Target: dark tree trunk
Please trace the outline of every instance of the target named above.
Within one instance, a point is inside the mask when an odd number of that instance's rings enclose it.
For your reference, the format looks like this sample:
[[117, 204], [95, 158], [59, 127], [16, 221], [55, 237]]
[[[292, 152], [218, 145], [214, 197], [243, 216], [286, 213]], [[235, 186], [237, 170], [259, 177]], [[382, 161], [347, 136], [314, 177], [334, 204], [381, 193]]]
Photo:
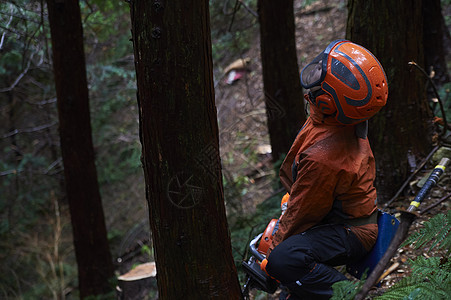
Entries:
[[137, 78], [141, 142], [148, 203], [150, 212], [150, 219], [157, 270], [157, 279], [160, 299], [239, 299], [241, 295], [236, 269], [233, 260], [223, 197], [222, 175], [220, 166], [218, 129], [213, 87], [212, 60], [208, 1], [153, 1], [136, 0], [131, 2], [132, 30]]
[[53, 61], [57, 98], [57, 104], [59, 120], [60, 139], [64, 169], [65, 182], [71, 217], [75, 250], [78, 267], [79, 290], [81, 298], [91, 295], [98, 295], [113, 290], [108, 281], [113, 277], [113, 265], [108, 243], [103, 211], [97, 178], [93, 145], [91, 133], [89, 103], [83, 42], [83, 36], [79, 4], [77, 0], [69, 0], [63, 1], [47, 0], [52, 41]]
[[444, 41], [448, 38], [449, 40], [449, 34], [442, 13], [441, 4], [441, 0], [429, 0], [427, 1], [423, 1], [423, 6], [422, 8], [424, 20], [423, 25], [425, 65], [427, 73], [429, 73], [432, 67], [435, 73], [433, 80], [437, 87], [439, 87], [450, 80], [449, 75], [447, 71], [445, 42]]
[[295, 29], [293, 6], [293, 1], [282, 1], [258, 0], [258, 9], [260, 29], [261, 56], [263, 75], [264, 91], [267, 116], [267, 120], [273, 160], [277, 161], [281, 155], [286, 154], [291, 146], [297, 133], [305, 121], [302, 88], [300, 83], [296, 52]]
[[409, 152], [417, 157], [426, 155], [431, 147], [431, 114], [426, 100], [425, 85], [425, 79], [421, 73], [407, 64], [412, 60], [424, 67], [423, 41], [422, 37], [423, 27], [423, 21], [421, 11], [422, 1], [368, 0], [348, 0], [347, 38], [369, 49], [380, 61], [388, 77], [389, 93], [387, 104], [377, 115], [370, 120], [369, 137], [375, 155], [377, 169], [376, 186], [378, 190], [378, 200], [383, 203], [390, 199], [410, 173], [410, 168], [407, 157]]

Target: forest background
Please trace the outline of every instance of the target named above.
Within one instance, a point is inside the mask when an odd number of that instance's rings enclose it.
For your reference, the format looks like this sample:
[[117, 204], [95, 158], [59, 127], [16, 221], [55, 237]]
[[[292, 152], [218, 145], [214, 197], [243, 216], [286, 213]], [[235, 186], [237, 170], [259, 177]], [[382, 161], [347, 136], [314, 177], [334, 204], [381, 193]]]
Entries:
[[[63, 173], [59, 144], [55, 89], [53, 79], [49, 25], [43, 3], [38, 1], [1, 1], [0, 6], [0, 108], [1, 115], [0, 151], [0, 262], [3, 271], [0, 277], [0, 298], [46, 299], [76, 296], [77, 279], [68, 208], [65, 202]], [[150, 237], [147, 205], [140, 157], [142, 148], [139, 140], [134, 61], [130, 30], [129, 5], [122, 1], [94, 1], [81, 1], [91, 114], [97, 169], [110, 245], [117, 274], [122, 274], [137, 264], [153, 260]], [[258, 21], [254, 13], [257, 1], [243, 1], [244, 5], [233, 14], [234, 1], [211, 0], [210, 5], [216, 102], [220, 134], [220, 149], [226, 205], [231, 232], [234, 258], [238, 266], [245, 255], [246, 244], [250, 237], [261, 230], [272, 216], [278, 214], [281, 192], [278, 188], [277, 165], [271, 162], [267, 129], [259, 51]], [[346, 28], [346, 1], [295, 1], [296, 36], [298, 56], [298, 66], [302, 66], [332, 40], [344, 37]], [[230, 63], [240, 58], [250, 60], [241, 80], [227, 83], [229, 73], [224, 71]], [[449, 29], [449, 1], [442, 1], [444, 15]], [[440, 92], [445, 95], [446, 86]]]

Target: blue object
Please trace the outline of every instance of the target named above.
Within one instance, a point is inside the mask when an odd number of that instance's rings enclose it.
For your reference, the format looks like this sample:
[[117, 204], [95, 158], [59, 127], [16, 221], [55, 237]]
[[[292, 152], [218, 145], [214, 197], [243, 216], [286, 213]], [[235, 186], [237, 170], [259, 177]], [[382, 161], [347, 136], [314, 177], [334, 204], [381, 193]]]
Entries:
[[356, 263], [347, 265], [347, 271], [356, 278], [360, 279], [367, 269], [367, 277], [371, 273], [381, 258], [382, 258], [389, 246], [391, 241], [395, 234], [399, 224], [399, 221], [393, 216], [385, 212], [379, 211], [378, 218], [378, 236], [375, 244], [372, 250], [364, 257]]

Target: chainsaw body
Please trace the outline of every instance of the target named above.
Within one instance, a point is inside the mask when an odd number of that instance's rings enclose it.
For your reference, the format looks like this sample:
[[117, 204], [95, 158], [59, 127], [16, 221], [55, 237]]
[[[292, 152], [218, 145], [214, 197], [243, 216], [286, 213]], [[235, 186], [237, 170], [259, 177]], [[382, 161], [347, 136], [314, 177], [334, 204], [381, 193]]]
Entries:
[[250, 290], [254, 288], [272, 294], [276, 291], [278, 285], [277, 281], [268, 276], [266, 272], [261, 269], [261, 262], [266, 258], [266, 254], [271, 244], [274, 233], [277, 229], [278, 219], [272, 219], [269, 223], [264, 232], [255, 237], [249, 244], [249, 248], [251, 255], [247, 261], [243, 261], [242, 264], [243, 268], [247, 275], [247, 279], [242, 292], [245, 299], [248, 299]]

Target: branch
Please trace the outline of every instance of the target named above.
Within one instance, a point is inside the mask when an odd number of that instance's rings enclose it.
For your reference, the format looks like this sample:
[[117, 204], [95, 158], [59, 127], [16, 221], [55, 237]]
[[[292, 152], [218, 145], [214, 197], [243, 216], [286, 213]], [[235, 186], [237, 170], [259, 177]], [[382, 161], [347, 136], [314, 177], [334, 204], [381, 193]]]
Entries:
[[57, 102], [57, 98], [55, 97], [56, 98], [47, 99], [49, 100], [44, 100], [36, 102], [31, 102], [33, 101], [26, 100], [26, 102], [32, 105], [36, 105], [40, 106], [48, 104], [52, 104], [56, 102]]
[[11, 169], [13, 170], [9, 170], [0, 172], [0, 176], [4, 176], [12, 174], [17, 174], [23, 171], [22, 169]]
[[5, 138], [13, 136], [20, 133], [29, 133], [38, 131], [49, 128], [57, 124], [57, 122], [53, 122], [53, 123], [41, 125], [36, 127], [29, 128], [23, 129], [16, 129], [0, 137], [1, 138]]
[[235, 16], [238, 10], [239, 10], [239, 5], [240, 7], [241, 3], [239, 0], [236, 0], [235, 5], [233, 10], [231, 22], [229, 26], [228, 31], [231, 32], [231, 29], [234, 22]]
[[1, 39], [0, 40], [0, 51], [1, 51], [3, 44], [6, 34], [6, 32], [8, 28], [12, 21], [13, 17], [12, 12], [13, 14], [13, 8], [11, 5], [11, 13], [10, 18], [8, 22], [5, 27], [5, 31], [2, 35]]
[[252, 15], [256, 18], [258, 18], [258, 16], [257, 12], [256, 12], [250, 8], [249, 7], [249, 6], [245, 4], [242, 0], [238, 0], [239, 3], [240, 1], [241, 6], [242, 4], [244, 8]]
[[439, 94], [438, 93], [436, 86], [433, 81], [431, 76], [428, 75], [424, 69], [419, 66], [416, 62], [412, 61], [408, 63], [409, 65], [414, 66], [423, 73], [428, 80], [428, 81], [431, 85], [439, 103], [441, 111], [444, 124], [443, 132], [441, 134], [442, 138], [446, 133], [448, 128], [448, 124], [446, 118], [446, 116], [442, 100], [441, 99]]
[[435, 207], [446, 200], [451, 197], [451, 193], [450, 193], [446, 195], [439, 200], [435, 203], [431, 205], [419, 212], [419, 214], [423, 214], [431, 209]]
[[34, 53], [33, 52], [29, 60], [28, 61], [27, 66], [23, 71], [23, 72], [19, 74], [19, 75], [10, 87], [6, 88], [0, 89], [0, 93], [4, 92], [8, 92], [14, 89], [20, 81], [25, 75], [28, 71], [31, 63], [31, 61], [34, 55]]
[[388, 207], [399, 195], [404, 189], [411, 180], [418, 172], [418, 171], [422, 169], [423, 167], [429, 160], [435, 152], [439, 149], [439, 145], [435, 147], [434, 148], [428, 155], [419, 165], [416, 169], [407, 179], [397, 192], [388, 202], [384, 204], [384, 207]]
[[[9, 15], [12, 17], [19, 19], [23, 21], [25, 21], [34, 23], [39, 24], [39, 21], [37, 21], [33, 18], [28, 18], [22, 15], [13, 14], [11, 11], [11, 14], [7, 14], [6, 12], [0, 11], [0, 14], [3, 15]], [[36, 12], [32, 10], [25, 10], [29, 13], [37, 14], [36, 13]], [[20, 9], [26, 9], [23, 7], [19, 7], [18, 5], [14, 5]], [[13, 4], [15, 3], [11, 3], [9, 4]]]
[[[253, 10], [248, 7], [242, 0], [236, 0], [234, 8], [232, 14], [232, 19], [228, 29], [229, 32], [231, 32], [232, 26], [234, 22], [235, 16], [239, 9], [241, 5], [252, 15], [256, 18], [258, 18], [258, 14]], [[225, 7], [228, 3], [228, 1], [226, 1], [224, 6], [224, 10], [223, 10], [225, 13]]]

